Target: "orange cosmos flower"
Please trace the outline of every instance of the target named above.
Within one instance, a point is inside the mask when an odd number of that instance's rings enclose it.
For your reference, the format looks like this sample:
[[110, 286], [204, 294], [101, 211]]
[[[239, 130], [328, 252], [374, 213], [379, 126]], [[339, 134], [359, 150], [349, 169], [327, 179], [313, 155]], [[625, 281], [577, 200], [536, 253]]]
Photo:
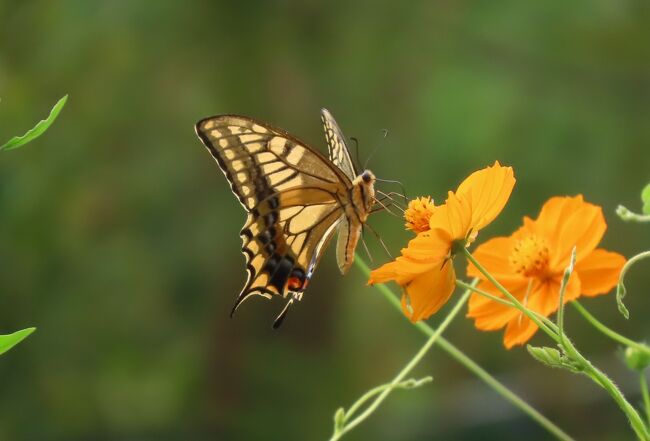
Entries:
[[405, 213], [408, 228], [419, 234], [401, 252], [401, 256], [373, 271], [370, 276], [369, 284], [383, 283], [393, 280], [403, 287], [402, 305], [405, 315], [413, 322], [428, 318], [447, 302], [455, 287], [455, 273], [451, 258], [455, 246], [466, 246], [474, 240], [479, 230], [496, 218], [508, 200], [515, 182], [512, 167], [502, 167], [497, 161], [493, 166], [475, 172], [463, 181], [456, 192], [449, 192], [445, 204], [436, 207], [427, 197], [411, 201]]
[[404, 217], [406, 221], [405, 225], [406, 229], [413, 231], [415, 234], [429, 230], [429, 220], [435, 208], [435, 205], [429, 196], [426, 197], [419, 197], [410, 201], [407, 208], [404, 212]]
[[[523, 225], [511, 236], [494, 238], [479, 246], [473, 254], [477, 261], [522, 303], [530, 309], [547, 317], [558, 309], [560, 284], [565, 269], [569, 264], [572, 250], [575, 245], [577, 251], [575, 268], [566, 288], [564, 302], [572, 301], [581, 296], [594, 296], [607, 293], [616, 285], [625, 260], [623, 256], [597, 247], [607, 227], [601, 207], [585, 202], [581, 194], [575, 197], [554, 197], [545, 202], [536, 221], [524, 216]], [[474, 293], [470, 299], [468, 317], [473, 318], [479, 330], [495, 330], [505, 327], [504, 343], [507, 348], [526, 343], [538, 329], [530, 319], [515, 309]], [[503, 297], [493, 284], [486, 280], [476, 267], [468, 264], [468, 276], [481, 278], [478, 288], [498, 297]]]

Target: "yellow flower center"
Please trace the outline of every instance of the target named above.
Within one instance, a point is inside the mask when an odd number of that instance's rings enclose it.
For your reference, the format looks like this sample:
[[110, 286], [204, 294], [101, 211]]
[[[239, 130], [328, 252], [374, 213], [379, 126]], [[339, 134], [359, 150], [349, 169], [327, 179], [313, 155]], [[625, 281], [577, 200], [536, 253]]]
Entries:
[[404, 213], [404, 217], [406, 221], [405, 227], [417, 234], [426, 231], [430, 230], [429, 220], [435, 208], [435, 205], [429, 196], [425, 197], [420, 197], [410, 201], [407, 208]]
[[509, 262], [514, 271], [528, 277], [542, 277], [546, 275], [548, 269], [549, 259], [549, 249], [548, 242], [543, 238], [532, 235], [518, 241], [513, 248], [509, 257]]

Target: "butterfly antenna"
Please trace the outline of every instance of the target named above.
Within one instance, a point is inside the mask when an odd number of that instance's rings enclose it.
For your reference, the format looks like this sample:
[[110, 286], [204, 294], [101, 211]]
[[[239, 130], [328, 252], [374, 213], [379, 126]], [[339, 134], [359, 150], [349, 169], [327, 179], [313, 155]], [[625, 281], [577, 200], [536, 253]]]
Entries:
[[385, 243], [381, 237], [369, 224], [365, 224], [365, 225], [378, 240], [384, 250], [391, 259], [393, 258]]
[[350, 140], [354, 142], [355, 144], [355, 152], [356, 160], [356, 164], [358, 167], [361, 163], [359, 155], [359, 142], [357, 138], [355, 137], [350, 137]]
[[387, 137], [388, 133], [388, 129], [382, 129], [383, 136], [382, 139], [372, 151], [366, 160], [364, 164], [363, 170], [364, 169], [366, 169], [369, 162], [372, 157], [377, 151], [379, 148], [383, 146], [384, 141]]
[[408, 199], [406, 191], [404, 186], [401, 181], [396, 180], [392, 180], [376, 178], [376, 181], [380, 182], [397, 184], [399, 185], [402, 192], [401, 194], [396, 192], [391, 192], [388, 194], [394, 194], [398, 195], [406, 201], [408, 201]]

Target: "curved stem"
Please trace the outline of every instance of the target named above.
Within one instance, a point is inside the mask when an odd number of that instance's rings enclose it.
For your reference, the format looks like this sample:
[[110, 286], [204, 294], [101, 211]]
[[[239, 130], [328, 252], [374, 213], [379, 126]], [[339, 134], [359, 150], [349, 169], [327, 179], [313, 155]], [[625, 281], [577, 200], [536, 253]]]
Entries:
[[615, 297], [619, 311], [627, 320], [629, 317], [629, 311], [623, 302], [623, 298], [626, 296], [627, 290], [625, 286], [624, 281], [627, 271], [635, 264], [639, 261], [644, 259], [650, 257], [650, 250], [640, 253], [630, 258], [624, 265], [620, 273]]
[[619, 283], [623, 283], [626, 274], [630, 267], [637, 263], [637, 262], [646, 258], [650, 258], [650, 250], [641, 252], [627, 260], [623, 267], [619, 276]]
[[650, 427], [650, 396], [648, 390], [648, 386], [644, 371], [640, 371], [640, 386], [644, 404], [646, 415], [647, 423]]
[[[559, 440], [566, 441], [573, 441], [573, 438], [567, 434], [560, 428], [504, 385], [454, 345], [442, 336], [440, 336], [435, 344], [475, 375], [481, 380], [497, 394], [527, 415]], [[373, 286], [378, 289], [396, 310], [402, 313], [401, 303], [397, 296], [386, 285], [380, 284]], [[426, 322], [420, 321], [415, 324], [415, 327], [427, 336], [432, 336], [435, 331]], [[370, 270], [363, 260], [356, 256], [355, 263], [367, 277], [370, 273]]]
[[331, 441], [338, 440], [346, 433], [353, 429], [371, 415], [388, 396], [392, 391], [410, 372], [422, 359], [451, 322], [458, 314], [469, 298], [471, 291], [467, 290], [461, 297], [433, 334], [429, 338], [427, 341], [417, 353], [409, 362], [397, 375], [390, 384], [390, 386], [383, 389], [376, 399], [358, 416], [349, 423], [335, 432], [331, 438]]
[[[511, 302], [502, 298], [496, 296], [490, 293], [460, 280], [456, 280], [456, 284], [464, 288], [469, 289], [478, 294], [503, 305], [515, 308], [517, 307]], [[549, 328], [555, 332], [558, 332], [558, 328], [557, 325], [547, 318], [533, 310], [528, 310], [532, 313], [536, 315], [538, 319], [546, 324]]]
[[640, 214], [633, 212], [625, 207], [621, 205], [619, 205], [616, 210], [617, 215], [624, 221], [630, 221], [643, 223], [644, 222], [650, 222], [650, 215], [644, 214]]
[[371, 398], [387, 389], [409, 389], [421, 386], [423, 384], [432, 381], [432, 377], [428, 376], [420, 380], [408, 380], [396, 384], [388, 383], [378, 386], [368, 391], [353, 404], [345, 413], [344, 421], [349, 420], [363, 404]]
[[577, 301], [570, 302], [580, 314], [591, 324], [598, 330], [611, 339], [625, 345], [636, 349], [650, 355], [650, 347], [644, 344], [636, 342], [612, 330], [599, 321], [585, 308]]
[[466, 257], [501, 293], [511, 301], [514, 307], [524, 314], [531, 320], [550, 337], [559, 344], [561, 341], [560, 337], [540, 320], [513, 295], [481, 265], [465, 247], [461, 248]]

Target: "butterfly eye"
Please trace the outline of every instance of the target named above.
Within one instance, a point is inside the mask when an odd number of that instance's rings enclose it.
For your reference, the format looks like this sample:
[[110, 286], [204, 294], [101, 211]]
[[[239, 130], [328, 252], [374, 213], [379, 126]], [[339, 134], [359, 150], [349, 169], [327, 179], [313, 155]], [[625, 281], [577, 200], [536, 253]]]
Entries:
[[371, 182], [373, 177], [371, 172], [367, 170], [365, 170], [362, 174], [362, 178], [365, 183], [369, 183]]

